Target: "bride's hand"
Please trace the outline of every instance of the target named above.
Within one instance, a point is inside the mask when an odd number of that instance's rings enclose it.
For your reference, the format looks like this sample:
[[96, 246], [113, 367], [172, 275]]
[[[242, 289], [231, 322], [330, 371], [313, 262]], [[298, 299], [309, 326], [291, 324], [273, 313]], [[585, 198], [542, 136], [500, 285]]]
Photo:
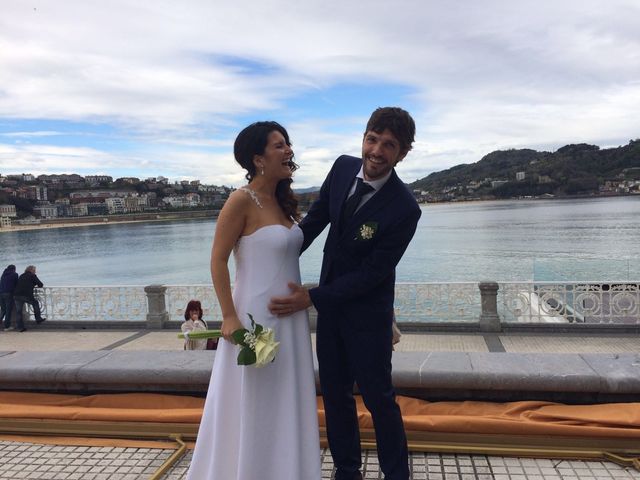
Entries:
[[236, 330], [244, 328], [237, 316], [231, 316], [227, 317], [224, 317], [221, 328], [223, 338], [231, 343], [236, 344], [232, 337], [232, 335]]

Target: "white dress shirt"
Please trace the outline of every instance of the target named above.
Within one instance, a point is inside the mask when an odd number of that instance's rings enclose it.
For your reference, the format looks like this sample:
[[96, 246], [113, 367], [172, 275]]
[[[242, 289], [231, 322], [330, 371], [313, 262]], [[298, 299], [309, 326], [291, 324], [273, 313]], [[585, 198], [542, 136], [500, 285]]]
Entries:
[[369, 181], [364, 179], [363, 167], [361, 167], [360, 170], [354, 179], [353, 183], [351, 187], [347, 198], [351, 197], [355, 191], [357, 182], [356, 178], [361, 178], [365, 184], [370, 185], [374, 190], [362, 196], [362, 198], [358, 206], [355, 211], [359, 210], [362, 206], [380, 190], [390, 177], [393, 170], [383, 177], [379, 179]]

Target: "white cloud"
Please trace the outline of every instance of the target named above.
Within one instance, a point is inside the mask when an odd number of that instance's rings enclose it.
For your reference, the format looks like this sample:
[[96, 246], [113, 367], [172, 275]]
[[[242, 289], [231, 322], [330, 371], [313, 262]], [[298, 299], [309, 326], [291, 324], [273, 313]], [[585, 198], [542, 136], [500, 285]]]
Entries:
[[[305, 2], [232, 0], [169, 2], [43, 0], [32, 4], [11, 0], [4, 2], [0, 25], [0, 133], [6, 139], [37, 141], [56, 136], [49, 125], [36, 125], [43, 121], [69, 121], [77, 131], [83, 123], [108, 126], [110, 145], [91, 143], [76, 134], [72, 153], [53, 153], [50, 147], [13, 144], [15, 169], [28, 171], [102, 168], [111, 171], [137, 166], [143, 176], [196, 177], [216, 183], [242, 184], [243, 176], [234, 164], [231, 151], [234, 133], [244, 126], [245, 118], [268, 115], [287, 124], [302, 168], [296, 173], [297, 186], [319, 185], [334, 157], [342, 153], [357, 154], [367, 112], [356, 111], [349, 117], [321, 114], [306, 106], [305, 97], [346, 82], [400, 85], [412, 94], [403, 105], [415, 116], [418, 128], [416, 147], [398, 169], [406, 181], [449, 166], [476, 161], [494, 149], [533, 147], [553, 149], [571, 142], [588, 142], [607, 146], [640, 136], [640, 12], [637, 1], [575, 1], [463, 2], [411, 0], [358, 2], [354, 0]], [[29, 119], [37, 132], [27, 132], [22, 121]], [[0, 167], [13, 169], [3, 155]]]

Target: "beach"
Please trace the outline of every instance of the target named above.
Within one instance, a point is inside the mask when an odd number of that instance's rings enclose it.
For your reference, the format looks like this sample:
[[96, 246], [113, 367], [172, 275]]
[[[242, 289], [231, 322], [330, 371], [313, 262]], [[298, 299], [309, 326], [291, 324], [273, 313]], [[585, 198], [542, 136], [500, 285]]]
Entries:
[[45, 230], [61, 228], [84, 227], [91, 226], [138, 223], [153, 222], [161, 222], [191, 219], [216, 219], [220, 210], [198, 210], [200, 211], [178, 212], [167, 212], [147, 214], [113, 215], [109, 216], [87, 217], [56, 219], [48, 219], [36, 224], [20, 225], [13, 225], [9, 227], [0, 228], [0, 233], [7, 232], [41, 230]]

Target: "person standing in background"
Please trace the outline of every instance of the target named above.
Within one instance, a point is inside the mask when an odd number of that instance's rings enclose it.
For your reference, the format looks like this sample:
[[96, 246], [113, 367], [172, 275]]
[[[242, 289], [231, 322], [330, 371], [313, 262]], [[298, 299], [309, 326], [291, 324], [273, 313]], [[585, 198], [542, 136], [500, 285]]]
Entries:
[[42, 288], [43, 284], [37, 276], [35, 266], [31, 265], [26, 268], [24, 273], [19, 276], [16, 287], [14, 291], [14, 299], [16, 310], [16, 329], [22, 333], [27, 330], [24, 324], [23, 315], [23, 309], [25, 302], [32, 306], [36, 323], [40, 324], [47, 319], [42, 317], [39, 303], [34, 294], [34, 287]]
[[[200, 300], [190, 300], [186, 306], [184, 316], [185, 320], [181, 327], [182, 334], [188, 334], [200, 331], [206, 331], [208, 327], [206, 322], [203, 318], [203, 311]], [[185, 338], [184, 346], [184, 350], [216, 350], [218, 339], [193, 339]]]
[[4, 321], [3, 325], [5, 330], [11, 329], [11, 319], [14, 303], [14, 291], [16, 287], [18, 279], [18, 276], [15, 265], [8, 265], [6, 269], [4, 270], [0, 279], [0, 322]]

